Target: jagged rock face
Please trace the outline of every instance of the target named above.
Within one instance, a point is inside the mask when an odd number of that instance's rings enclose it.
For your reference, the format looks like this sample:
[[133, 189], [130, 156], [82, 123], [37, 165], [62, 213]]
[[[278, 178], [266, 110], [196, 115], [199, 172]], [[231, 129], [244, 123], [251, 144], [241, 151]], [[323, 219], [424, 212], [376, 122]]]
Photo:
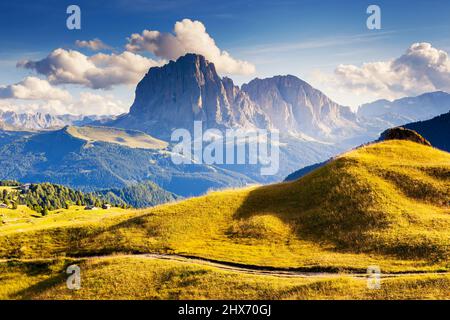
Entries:
[[162, 131], [166, 132], [176, 128], [183, 128], [190, 129], [196, 120], [203, 121], [205, 128], [253, 127], [255, 116], [263, 116], [249, 98], [234, 85], [231, 79], [226, 78], [221, 79], [218, 75], [213, 64], [208, 62], [202, 55], [188, 54], [162, 67], [151, 68], [147, 74], [137, 87], [135, 100], [130, 110], [129, 116], [124, 117], [121, 122], [130, 123], [130, 118], [139, 119], [143, 127], [148, 131], [155, 133]]
[[348, 107], [340, 106], [305, 82], [293, 76], [279, 76], [268, 79], [256, 79], [240, 88], [234, 85], [230, 78], [220, 78], [215, 69], [214, 64], [210, 63], [202, 56], [194, 54], [187, 54], [176, 61], [172, 61], [165, 66], [152, 68], [137, 86], [135, 100], [128, 114], [107, 125], [142, 130], [162, 139], [167, 138], [174, 129], [181, 128], [191, 130], [195, 120], [202, 121], [204, 128], [250, 128], [279, 129], [281, 133], [301, 133], [319, 139], [332, 137], [336, 134], [340, 137], [352, 135], [359, 129], [355, 116]]
[[250, 83], [242, 85], [242, 90], [246, 92], [254, 102], [256, 102], [272, 121], [275, 127], [286, 130], [305, 133], [314, 137], [332, 135], [334, 130], [345, 127], [354, 127], [355, 116], [348, 107], [341, 106], [334, 102], [318, 90], [315, 89], [307, 83], [292, 75], [286, 76], [276, 76], [272, 78], [262, 79], [254, 79]]

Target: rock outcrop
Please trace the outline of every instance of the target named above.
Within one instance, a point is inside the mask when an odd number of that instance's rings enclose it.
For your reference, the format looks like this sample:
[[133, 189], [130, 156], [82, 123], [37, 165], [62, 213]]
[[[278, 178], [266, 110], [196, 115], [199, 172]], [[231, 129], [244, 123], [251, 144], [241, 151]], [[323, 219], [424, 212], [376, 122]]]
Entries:
[[380, 137], [379, 141], [392, 140], [407, 140], [422, 144], [424, 145], [431, 146], [431, 143], [421, 136], [420, 134], [413, 130], [408, 129], [401, 127], [395, 127], [397, 128], [392, 128], [385, 131], [380, 135]]

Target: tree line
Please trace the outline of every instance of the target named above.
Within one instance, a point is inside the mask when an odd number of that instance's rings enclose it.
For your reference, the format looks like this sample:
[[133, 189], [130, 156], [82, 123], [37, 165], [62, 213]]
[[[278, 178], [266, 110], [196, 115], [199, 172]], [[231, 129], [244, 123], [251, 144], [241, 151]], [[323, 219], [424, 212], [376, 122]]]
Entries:
[[[3, 189], [0, 193], [0, 202], [5, 204], [13, 209], [16, 209], [18, 205], [25, 205], [31, 209], [43, 215], [47, 215], [49, 211], [60, 209], [68, 209], [70, 205], [85, 206], [90, 206], [101, 207], [108, 202], [92, 193], [85, 193], [60, 185], [48, 183], [44, 183], [23, 185], [17, 182], [11, 181], [1, 181], [0, 186], [5, 186], [12, 187], [12, 189]], [[123, 208], [127, 206], [122, 203]]]

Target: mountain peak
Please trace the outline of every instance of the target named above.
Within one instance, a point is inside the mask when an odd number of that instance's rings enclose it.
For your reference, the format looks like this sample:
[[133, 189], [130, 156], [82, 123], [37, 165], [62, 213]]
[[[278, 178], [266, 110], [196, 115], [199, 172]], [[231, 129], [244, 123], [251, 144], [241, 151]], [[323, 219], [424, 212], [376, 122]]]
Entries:
[[202, 121], [205, 128], [218, 128], [267, 126], [268, 121], [262, 116], [254, 116], [260, 114], [257, 107], [229, 78], [222, 78], [218, 75], [214, 65], [201, 55], [189, 53], [163, 66], [151, 68], [142, 80], [137, 84], [135, 99], [129, 114], [117, 120], [113, 125], [142, 130], [162, 138], [168, 137], [174, 128], [183, 128], [191, 130], [195, 121]]
[[313, 137], [321, 138], [326, 137], [331, 138], [334, 134], [336, 129], [347, 128], [350, 132], [358, 128], [354, 121], [354, 115], [348, 107], [341, 106], [330, 99], [322, 92], [314, 88], [308, 83], [293, 75], [279, 75], [269, 78], [261, 79], [257, 78], [242, 86], [242, 90], [248, 94], [250, 98], [260, 106], [264, 112], [268, 114], [271, 120], [277, 128], [304, 133]]

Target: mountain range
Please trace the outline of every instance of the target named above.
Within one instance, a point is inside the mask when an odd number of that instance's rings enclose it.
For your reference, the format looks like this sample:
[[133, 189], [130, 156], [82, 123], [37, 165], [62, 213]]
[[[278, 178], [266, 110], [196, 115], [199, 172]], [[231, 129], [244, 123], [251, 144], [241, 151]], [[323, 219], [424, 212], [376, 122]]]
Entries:
[[58, 129], [70, 125], [80, 126], [89, 124], [95, 121], [100, 122], [107, 120], [111, 120], [114, 116], [83, 115], [72, 115], [68, 114], [62, 115], [55, 115], [47, 113], [17, 113], [13, 111], [0, 111], [0, 129], [12, 131], [43, 130]]
[[321, 92], [295, 76], [278, 76], [267, 79], [255, 79], [239, 88], [229, 77], [221, 78], [217, 73], [213, 63], [208, 62], [202, 55], [188, 54], [163, 66], [151, 68], [137, 86], [134, 102], [129, 113], [120, 117], [114, 121], [105, 123], [106, 126], [121, 127], [142, 130], [156, 137], [169, 138], [173, 129], [180, 128], [192, 130], [194, 120], [202, 121], [205, 129], [245, 128], [279, 129], [283, 134], [301, 134], [320, 140], [332, 140], [353, 135], [364, 130], [358, 124], [355, 114], [348, 108], [334, 102]]
[[357, 112], [357, 115], [362, 118], [368, 120], [377, 120], [381, 122], [386, 122], [389, 127], [401, 125], [412, 122], [428, 120], [438, 115], [446, 113], [450, 111], [450, 94], [440, 91], [422, 94], [416, 97], [407, 97], [391, 101], [383, 99], [360, 106]]

